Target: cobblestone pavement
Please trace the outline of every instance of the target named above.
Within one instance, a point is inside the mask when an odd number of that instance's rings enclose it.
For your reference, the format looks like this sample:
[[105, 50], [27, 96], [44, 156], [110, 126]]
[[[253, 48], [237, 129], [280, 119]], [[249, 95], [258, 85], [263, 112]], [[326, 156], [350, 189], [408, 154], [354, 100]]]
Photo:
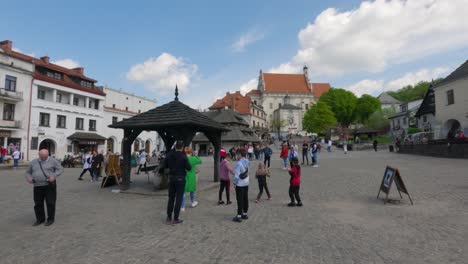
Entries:
[[[280, 168], [281, 161], [273, 159], [273, 174], [269, 183], [273, 199], [256, 204], [252, 201], [258, 190], [257, 183], [251, 179], [249, 220], [239, 224], [231, 221], [236, 206], [217, 206], [217, 189], [212, 189], [198, 193], [199, 207], [193, 209], [189, 208], [181, 215], [185, 222], [176, 226], [164, 225], [166, 197], [111, 193], [110, 189], [100, 190], [96, 184], [76, 181], [79, 169], [67, 169], [59, 181], [56, 223], [50, 227], [33, 227], [32, 188], [23, 182], [23, 170], [0, 171], [1, 212], [0, 217], [0, 263], [298, 263], [467, 263], [468, 253], [468, 161], [393, 154], [383, 152], [350, 152], [347, 156], [341, 152], [321, 153], [319, 168], [303, 167], [301, 194], [305, 206], [301, 208], [286, 207], [288, 200], [288, 174]], [[376, 198], [386, 164], [398, 167], [415, 204], [411, 206], [406, 196], [400, 204], [386, 204]], [[208, 163], [200, 173], [210, 175]], [[396, 190], [391, 197], [398, 198]]]

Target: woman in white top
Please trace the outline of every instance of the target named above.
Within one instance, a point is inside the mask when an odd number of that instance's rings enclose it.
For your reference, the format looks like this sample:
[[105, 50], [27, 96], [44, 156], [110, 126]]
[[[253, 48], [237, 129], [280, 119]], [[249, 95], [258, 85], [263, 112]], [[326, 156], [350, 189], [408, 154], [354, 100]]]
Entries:
[[83, 170], [78, 179], [79, 180], [83, 180], [83, 176], [86, 172], [87, 170], [90, 174], [91, 178], [93, 178], [92, 172], [91, 169], [92, 159], [93, 157], [90, 151], [84, 154], [83, 163]]
[[252, 159], [254, 153], [254, 149], [252, 145], [249, 145], [248, 150], [248, 154], [249, 160], [253, 160]]

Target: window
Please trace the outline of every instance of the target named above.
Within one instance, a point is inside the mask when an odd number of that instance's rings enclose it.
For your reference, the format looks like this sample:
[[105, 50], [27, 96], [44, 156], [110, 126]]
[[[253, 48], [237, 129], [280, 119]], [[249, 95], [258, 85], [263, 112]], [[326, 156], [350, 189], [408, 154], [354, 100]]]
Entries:
[[47, 93], [43, 90], [38, 90], [38, 99], [42, 99], [45, 100], [46, 94]]
[[141, 100], [138, 102], [141, 103]]
[[423, 122], [427, 122], [427, 116], [423, 116]]
[[94, 100], [90, 99], [88, 101], [88, 108], [92, 108], [93, 102], [92, 101]]
[[96, 131], [96, 120], [89, 120], [89, 131]]
[[99, 100], [94, 100], [94, 109], [99, 109]]
[[80, 85], [88, 88], [92, 88], [93, 86], [91, 82], [83, 80], [81, 80], [80, 83]]
[[32, 137], [31, 140], [31, 150], [37, 150], [38, 148], [38, 137]]
[[58, 80], [62, 80], [62, 75], [61, 73], [48, 71], [46, 74], [47, 76]]
[[84, 128], [84, 119], [82, 118], [76, 118], [76, 130], [83, 130]]
[[57, 93], [56, 98], [56, 102], [61, 103], [62, 103], [62, 94]]
[[279, 102], [278, 107], [281, 108], [282, 104], [280, 103]]
[[78, 106], [79, 104], [79, 98], [78, 97], [74, 97], [73, 100], [73, 105]]
[[118, 122], [118, 117], [114, 116], [112, 118], [112, 124], [114, 124]]
[[49, 126], [50, 114], [46, 113], [40, 113], [39, 127], [40, 126], [50, 127]]
[[117, 106], [114, 104], [111, 106], [114, 108]]
[[13, 104], [4, 103], [3, 112], [3, 120], [13, 121], [14, 119], [15, 105]]
[[308, 110], [309, 108], [309, 104], [305, 104], [305, 109]]
[[8, 91], [12, 91], [12, 92], [16, 91], [16, 82], [17, 78], [12, 76], [6, 75], [5, 82], [5, 90]]
[[454, 92], [453, 90], [449, 90], [448, 92], [447, 90], [447, 104], [449, 105], [454, 104]]
[[407, 118], [405, 118], [407, 117], [403, 118], [403, 124], [406, 125], [407, 123]]
[[270, 103], [269, 105], [270, 109], [273, 109], [273, 103]]
[[61, 115], [57, 115], [57, 128], [66, 128], [66, 116]]

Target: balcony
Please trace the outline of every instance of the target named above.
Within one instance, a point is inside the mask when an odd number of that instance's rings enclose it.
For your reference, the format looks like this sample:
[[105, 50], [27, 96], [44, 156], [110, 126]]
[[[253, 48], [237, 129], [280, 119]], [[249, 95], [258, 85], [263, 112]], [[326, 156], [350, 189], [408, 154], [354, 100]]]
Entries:
[[20, 129], [22, 128], [21, 124], [21, 120], [11, 120], [13, 121], [7, 120], [0, 120], [0, 127], [6, 129], [10, 128], [11, 129]]
[[23, 92], [14, 91], [10, 91], [3, 88], [0, 88], [0, 98], [5, 99], [3, 100], [16, 101], [14, 102], [22, 101], [23, 99]]

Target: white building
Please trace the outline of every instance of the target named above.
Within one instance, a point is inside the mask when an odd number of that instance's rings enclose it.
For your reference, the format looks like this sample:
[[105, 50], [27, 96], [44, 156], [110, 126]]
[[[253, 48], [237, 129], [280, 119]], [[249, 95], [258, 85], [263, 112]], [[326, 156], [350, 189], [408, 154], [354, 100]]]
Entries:
[[409, 127], [413, 127], [418, 128], [418, 118], [415, 116], [422, 103], [424, 99], [420, 99], [406, 103], [402, 103], [400, 106], [399, 112], [393, 116], [389, 117], [390, 121], [391, 134], [395, 137], [398, 137], [402, 135], [406, 135]]
[[393, 108], [396, 112], [399, 108], [400, 104], [402, 104], [402, 102], [389, 95], [388, 93], [384, 92], [385, 93], [381, 93], [377, 98], [381, 103], [381, 108], [384, 109]]
[[[140, 113], [145, 112], [156, 107], [156, 100], [153, 100], [138, 96], [125, 92], [107, 87], [103, 89], [106, 94], [104, 109], [104, 121], [105, 125], [102, 133], [107, 139], [107, 149], [113, 152], [121, 152], [122, 147], [123, 131], [122, 129], [109, 128], [108, 125], [112, 124]], [[141, 149], [145, 149], [149, 153], [155, 150], [159, 152], [164, 149], [164, 144], [162, 140], [155, 131], [143, 131], [134, 142], [132, 147], [132, 151], [136, 151]]]
[[29, 109], [29, 100], [34, 68], [33, 62], [22, 57], [10, 56], [12, 52], [12, 41], [2, 41], [0, 44], [0, 108], [2, 111], [2, 115], [0, 118], [0, 146], [6, 147], [10, 155], [14, 148], [18, 148], [23, 154], [27, 153]]
[[434, 127], [434, 136], [438, 138], [450, 138], [455, 136], [457, 132], [462, 132], [466, 135], [468, 135], [468, 60], [450, 74], [443, 80], [433, 86], [435, 101], [435, 117], [436, 121]]
[[267, 116], [267, 119], [270, 125], [274, 117], [275, 110], [280, 109], [284, 103], [285, 96], [288, 96], [288, 104], [300, 109], [299, 117], [292, 123], [285, 119], [286, 126], [280, 129], [283, 131], [292, 131], [292, 133], [306, 134], [302, 129], [302, 120], [305, 112], [319, 99], [321, 95], [329, 91], [330, 87], [330, 83], [311, 83], [308, 74], [308, 68], [304, 66], [302, 74], [288, 74], [264, 73], [260, 70], [258, 85], [257, 89], [249, 92], [247, 94], [255, 104], [261, 105]]

